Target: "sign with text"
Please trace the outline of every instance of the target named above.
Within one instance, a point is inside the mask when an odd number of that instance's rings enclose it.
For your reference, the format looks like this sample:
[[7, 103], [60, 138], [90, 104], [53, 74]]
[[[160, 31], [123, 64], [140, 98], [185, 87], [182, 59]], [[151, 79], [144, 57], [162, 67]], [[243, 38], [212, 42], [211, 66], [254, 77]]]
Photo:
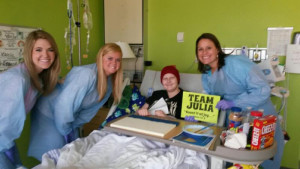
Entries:
[[216, 104], [220, 101], [220, 96], [204, 94], [200, 93], [188, 92], [183, 92], [182, 108], [181, 113], [181, 117], [190, 116], [194, 116], [196, 120], [201, 121], [213, 123], [217, 123], [218, 119], [218, 111], [220, 111], [216, 108]]
[[7, 70], [7, 69], [16, 65], [22, 62], [23, 62], [23, 50], [26, 38], [30, 32], [38, 29], [39, 28], [20, 27], [18, 26], [0, 25], [0, 72]]

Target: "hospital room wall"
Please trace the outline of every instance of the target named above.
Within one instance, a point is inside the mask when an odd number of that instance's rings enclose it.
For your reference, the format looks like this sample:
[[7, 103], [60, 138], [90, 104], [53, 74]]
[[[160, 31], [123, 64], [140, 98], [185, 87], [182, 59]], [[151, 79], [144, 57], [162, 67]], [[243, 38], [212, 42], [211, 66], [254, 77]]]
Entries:
[[[299, 8], [300, 0], [253, 0], [249, 1], [227, 0], [216, 0], [208, 1], [190, 0], [186, 1], [178, 0], [144, 0], [144, 42], [145, 60], [152, 61], [152, 66], [146, 67], [148, 69], [160, 70], [163, 66], [174, 64], [182, 72], [197, 73], [197, 64], [194, 62], [195, 58], [195, 41], [198, 36], [205, 32], [210, 32], [216, 35], [219, 39], [223, 47], [240, 47], [244, 45], [251, 47], [255, 47], [257, 43], [259, 47], [267, 47], [267, 27], [294, 27], [294, 31], [300, 31], [300, 24], [299, 20], [300, 16]], [[300, 93], [300, 89], [298, 85], [300, 82], [300, 74], [288, 74], [285, 82], [278, 83], [279, 85], [287, 87], [290, 91], [290, 95], [288, 99], [287, 111], [288, 115], [287, 120], [287, 130], [292, 139], [285, 145], [284, 156], [282, 162], [282, 166], [293, 168], [298, 168], [298, 162], [300, 158], [299, 146], [300, 132], [294, 129], [299, 128], [300, 110], [300, 105], [296, 98]], [[180, 43], [176, 41], [177, 32], [184, 32], [184, 42]], [[281, 102], [277, 99], [273, 99], [278, 108]]]
[[[153, 61], [153, 65], [146, 69], [152, 69], [159, 70], [165, 65], [176, 64], [181, 72], [196, 72], [196, 64], [193, 62], [195, 57], [195, 40], [202, 32], [211, 32], [216, 34], [224, 47], [239, 47], [246, 44], [249, 47], [253, 47], [258, 43], [259, 47], [266, 47], [267, 27], [293, 26], [295, 31], [299, 31], [300, 27], [300, 23], [298, 20], [300, 13], [296, 10], [300, 3], [298, 0], [267, 0], [263, 1], [257, 0], [248, 1], [226, 0], [203, 1], [195, 0], [184, 1], [176, 0], [144, 0], [145, 9], [144, 22], [144, 33], [145, 59]], [[57, 42], [61, 56], [62, 70], [62, 77], [70, 70], [66, 69], [64, 50], [65, 45], [64, 30], [68, 25], [68, 21], [66, 9], [66, 1], [56, 0], [47, 0], [41, 1], [37, 0], [17, 1], [7, 1], [1, 0], [0, 11], [0, 24], [18, 25], [22, 26], [39, 27], [51, 33], [55, 38]], [[288, 131], [292, 139], [286, 144], [282, 166], [293, 168], [297, 168], [297, 164], [300, 159], [299, 133], [296, 129], [298, 123], [300, 106], [295, 97], [300, 95], [300, 90], [298, 86], [300, 79], [298, 74], [289, 74], [288, 79], [289, 88], [291, 92], [288, 102]], [[90, 1], [90, 5], [93, 16], [94, 25], [91, 34], [89, 59], [82, 59], [82, 64], [86, 64], [94, 62], [98, 49], [104, 44], [103, 9], [103, 0], [98, 1]], [[29, 133], [29, 122], [27, 119], [24, 131], [18, 142], [21, 151], [22, 158], [27, 166], [34, 165], [35, 161], [26, 157], [26, 153]], [[184, 43], [176, 43], [176, 36], [177, 32], [185, 32]], [[82, 51], [85, 48], [86, 32], [82, 27], [81, 35], [82, 41]], [[74, 48], [74, 65], [78, 65], [77, 44]], [[76, 4], [73, 4], [76, 15]], [[285, 82], [279, 84], [284, 86]]]
[[[69, 69], [67, 69], [64, 49], [65, 45], [64, 33], [66, 28], [68, 27], [67, 6], [67, 0], [39, 0], [13, 1], [1, 0], [0, 7], [0, 24], [43, 28], [42, 29], [50, 33], [55, 38], [59, 48], [60, 56], [62, 67], [62, 71], [61, 75], [65, 76]], [[82, 65], [95, 62], [97, 52], [104, 43], [103, 0], [97, 0], [95, 1], [89, 1], [93, 17], [93, 27], [91, 31], [90, 45], [89, 46], [90, 51], [87, 59], [82, 58]], [[20, 148], [22, 160], [27, 167], [33, 167], [37, 162], [37, 161], [26, 156], [29, 139], [29, 117], [28, 115], [23, 132], [21, 136], [17, 141], [18, 147]], [[85, 54], [86, 35], [86, 31], [83, 26], [82, 17], [83, 7], [79, 8], [81, 12], [80, 16], [81, 20], [81, 46], [82, 54]], [[74, 55], [73, 53], [74, 66], [78, 65], [78, 52], [77, 31], [76, 34], [76, 44], [74, 47]], [[75, 14], [75, 18], [77, 21], [77, 7], [76, 0], [72, 0], [73, 4], [73, 13]]]
[[[0, 19], [0, 24], [11, 25], [23, 26], [40, 28], [50, 33], [55, 39], [59, 48], [60, 56], [62, 67], [62, 76], [66, 75], [69, 70], [66, 65], [65, 41], [64, 36], [65, 32], [65, 28], [68, 28], [69, 24], [69, 20], [67, 14], [67, 0], [45, 0], [41, 1], [37, 0], [15, 1], [7, 1], [1, 0], [0, 11], [1, 16]], [[91, 52], [86, 53], [86, 30], [84, 27], [82, 19], [82, 15], [84, 8], [80, 5], [81, 39], [81, 55], [88, 54], [88, 58], [81, 58], [82, 65], [91, 63], [95, 62], [97, 53], [100, 48], [104, 43], [104, 39], [103, 4], [103, 0], [97, 1], [89, 1], [93, 17], [93, 27], [90, 34], [91, 34], [89, 46], [89, 51]], [[75, 38], [76, 43], [73, 49], [73, 65], [75, 66], [79, 65], [78, 52], [78, 42], [77, 29], [76, 27]], [[74, 18], [77, 22], [77, 5], [76, 0], [72, 0], [73, 4], [73, 10]]]

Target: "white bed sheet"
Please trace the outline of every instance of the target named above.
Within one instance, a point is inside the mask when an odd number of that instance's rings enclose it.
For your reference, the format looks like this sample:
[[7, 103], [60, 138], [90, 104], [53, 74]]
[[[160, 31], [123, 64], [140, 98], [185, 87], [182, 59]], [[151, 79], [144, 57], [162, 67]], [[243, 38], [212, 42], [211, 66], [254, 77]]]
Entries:
[[121, 135], [102, 130], [95, 130], [87, 137], [78, 139], [71, 143], [66, 145], [62, 148], [57, 150], [52, 150], [44, 154], [42, 158], [42, 163], [33, 169], [48, 169], [52, 168], [65, 169], [83, 168], [88, 169], [123, 169], [127, 168], [134, 169], [191, 169], [204, 169], [208, 168], [207, 157], [203, 154], [195, 151], [174, 146], [141, 138], [129, 136]]

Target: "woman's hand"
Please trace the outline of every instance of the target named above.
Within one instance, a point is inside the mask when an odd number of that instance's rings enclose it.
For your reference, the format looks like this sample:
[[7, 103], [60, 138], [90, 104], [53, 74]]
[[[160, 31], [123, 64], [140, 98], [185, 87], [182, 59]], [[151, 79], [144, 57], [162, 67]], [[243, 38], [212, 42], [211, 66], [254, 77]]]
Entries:
[[185, 116], [184, 120], [186, 121], [193, 122], [198, 122], [198, 120], [196, 120], [194, 116]]
[[157, 110], [156, 112], [155, 110], [155, 115], [157, 116], [164, 117], [168, 116], [161, 110]]
[[234, 103], [231, 101], [221, 100], [217, 103], [216, 108], [223, 110], [230, 109], [232, 107], [234, 107]]

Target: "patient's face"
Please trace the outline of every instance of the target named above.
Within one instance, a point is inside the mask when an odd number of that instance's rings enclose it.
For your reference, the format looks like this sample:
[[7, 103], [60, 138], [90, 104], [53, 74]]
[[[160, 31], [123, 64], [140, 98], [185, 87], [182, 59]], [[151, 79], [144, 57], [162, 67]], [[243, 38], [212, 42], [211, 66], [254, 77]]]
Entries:
[[171, 92], [177, 90], [179, 86], [178, 85], [178, 81], [175, 75], [171, 74], [172, 73], [169, 73], [165, 74], [162, 80], [162, 84], [165, 89], [169, 92]]

